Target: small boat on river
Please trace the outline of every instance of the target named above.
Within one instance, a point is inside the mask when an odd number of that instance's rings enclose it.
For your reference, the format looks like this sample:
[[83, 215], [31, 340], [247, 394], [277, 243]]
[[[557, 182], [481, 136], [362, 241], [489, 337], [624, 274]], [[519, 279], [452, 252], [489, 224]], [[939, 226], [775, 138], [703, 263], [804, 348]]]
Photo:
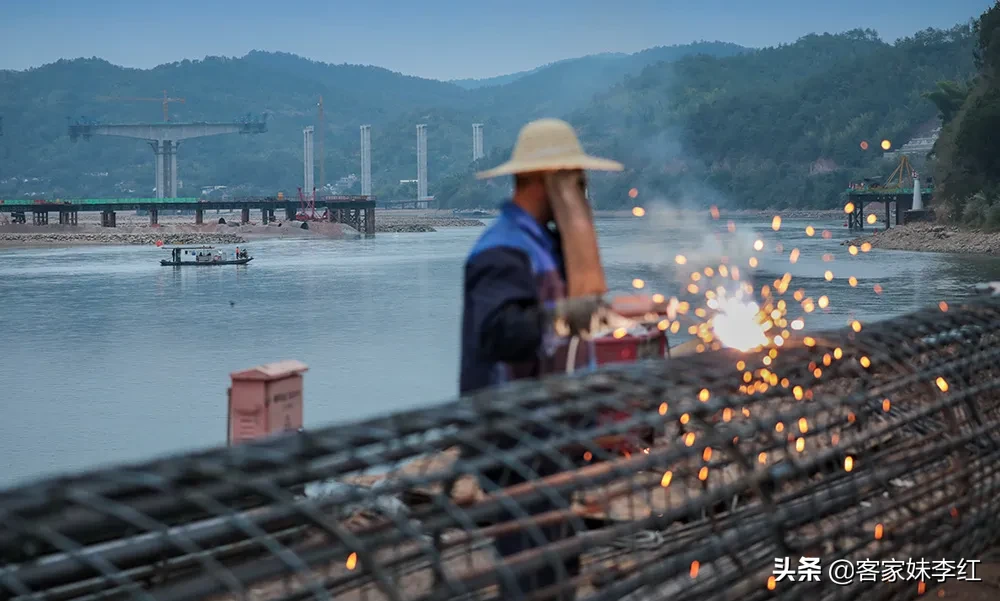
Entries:
[[161, 266], [190, 266], [227, 265], [244, 265], [253, 260], [246, 249], [237, 248], [233, 251], [222, 251], [210, 246], [174, 246], [165, 248], [171, 251], [171, 258], [160, 260]]

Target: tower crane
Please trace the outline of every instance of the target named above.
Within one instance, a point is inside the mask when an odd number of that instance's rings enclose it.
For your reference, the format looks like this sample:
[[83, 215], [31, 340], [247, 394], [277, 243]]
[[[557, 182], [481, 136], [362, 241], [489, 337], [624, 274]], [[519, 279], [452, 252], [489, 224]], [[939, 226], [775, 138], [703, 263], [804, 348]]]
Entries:
[[153, 101], [162, 103], [164, 122], [169, 122], [169, 112], [168, 108], [170, 103], [185, 103], [185, 98], [176, 98], [168, 97], [166, 89], [165, 91], [164, 89], [162, 98], [144, 97], [102, 97], [99, 99], [106, 101]]

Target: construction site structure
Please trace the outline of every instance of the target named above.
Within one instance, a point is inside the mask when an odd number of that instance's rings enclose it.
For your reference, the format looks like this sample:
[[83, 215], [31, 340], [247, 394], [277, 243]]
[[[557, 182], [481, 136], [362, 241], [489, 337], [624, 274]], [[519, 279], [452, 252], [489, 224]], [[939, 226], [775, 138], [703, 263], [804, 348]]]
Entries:
[[372, 183], [371, 178], [371, 125], [360, 125], [361, 143], [361, 194], [366, 196], [371, 194]]
[[103, 124], [91, 122], [78, 122], [69, 126], [69, 136], [74, 142], [81, 137], [86, 140], [98, 135], [123, 137], [147, 141], [153, 149], [155, 157], [155, 173], [156, 177], [155, 198], [177, 198], [177, 149], [181, 141], [202, 137], [226, 134], [257, 134], [267, 132], [266, 123], [262, 120], [246, 120], [238, 122], [210, 123], [176, 123]]
[[477, 161], [484, 158], [483, 145], [483, 123], [473, 123], [473, 161]]
[[298, 211], [294, 218], [298, 221], [326, 221], [328, 218], [329, 209], [321, 215], [316, 214], [316, 188], [314, 187], [309, 195], [304, 194], [302, 188], [297, 189], [300, 203]]
[[419, 124], [416, 126], [417, 132], [417, 200], [422, 200], [426, 198], [428, 189], [427, 180], [427, 155], [426, 132], [426, 124]]
[[864, 230], [866, 221], [864, 210], [866, 203], [878, 202], [883, 204], [885, 209], [885, 228], [892, 226], [892, 209], [895, 204], [895, 225], [902, 225], [909, 222], [925, 220], [933, 216], [932, 210], [924, 207], [924, 198], [932, 198], [934, 187], [930, 179], [922, 183], [919, 175], [910, 162], [908, 155], [902, 154], [896, 167], [884, 183], [880, 182], [873, 178], [867, 178], [859, 182], [852, 182], [846, 194], [848, 201], [845, 211], [847, 215], [847, 225], [850, 230]]

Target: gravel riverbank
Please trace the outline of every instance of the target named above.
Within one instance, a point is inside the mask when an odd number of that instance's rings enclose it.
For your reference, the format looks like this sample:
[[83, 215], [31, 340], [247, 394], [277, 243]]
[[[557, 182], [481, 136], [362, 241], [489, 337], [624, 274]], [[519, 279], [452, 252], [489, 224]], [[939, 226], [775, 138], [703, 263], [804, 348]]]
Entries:
[[[147, 219], [128, 214], [120, 214], [117, 228], [103, 228], [97, 222], [99, 213], [81, 213], [79, 225], [73, 226], [54, 224], [39, 226], [27, 224], [0, 224], [0, 248], [44, 246], [111, 245], [152, 245], [159, 241], [166, 245], [237, 244], [275, 238], [318, 238], [332, 240], [359, 238], [361, 234], [348, 225], [328, 222], [309, 222], [304, 230], [299, 222], [277, 222], [265, 226], [259, 223], [238, 224], [239, 214], [224, 214], [207, 216], [205, 225], [195, 225], [191, 216], [161, 215], [159, 226], [150, 226]], [[485, 227], [481, 220], [454, 217], [450, 211], [418, 210], [389, 210], [376, 213], [376, 233], [402, 233], [435, 232], [438, 228], [457, 227]], [[217, 223], [220, 216], [226, 223]]]
[[234, 234], [174, 233], [113, 233], [33, 232], [29, 233], [15, 232], [0, 232], [0, 247], [59, 246], [94, 245], [155, 245], [157, 241], [161, 241], [166, 245], [233, 244], [246, 243], [245, 237]]
[[995, 255], [1000, 255], [1000, 232], [986, 232], [930, 223], [914, 223], [905, 226], [895, 227], [869, 235], [856, 238], [843, 243], [858, 245], [868, 241], [874, 248], [890, 250]]
[[454, 227], [484, 227], [485, 223], [480, 220], [455, 217], [446, 211], [422, 210], [389, 210], [376, 213], [376, 233], [392, 233], [435, 232], [437, 228]]

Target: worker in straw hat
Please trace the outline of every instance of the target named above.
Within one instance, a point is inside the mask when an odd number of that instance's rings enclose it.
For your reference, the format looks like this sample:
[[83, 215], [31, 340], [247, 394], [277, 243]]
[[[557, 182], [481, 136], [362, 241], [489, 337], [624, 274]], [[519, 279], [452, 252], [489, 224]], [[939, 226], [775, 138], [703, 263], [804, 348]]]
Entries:
[[549, 315], [579, 318], [568, 314], [579, 305], [570, 305], [565, 298], [594, 300], [607, 291], [587, 196], [585, 170], [621, 171], [621, 163], [586, 155], [569, 123], [555, 119], [541, 119], [523, 126], [509, 161], [476, 175], [481, 179], [510, 175], [514, 180], [514, 197], [503, 205], [499, 218], [477, 241], [466, 261], [460, 390], [462, 394], [517, 378], [538, 376], [547, 371], [542, 350]]
[[[465, 263], [460, 390], [464, 394], [519, 378], [534, 378], [558, 369], [555, 350], [560, 347], [560, 337], [554, 334], [554, 322], [568, 322], [573, 331], [585, 329], [600, 306], [600, 296], [607, 292], [591, 212], [586, 195], [586, 170], [621, 171], [621, 163], [586, 155], [571, 125], [558, 119], [544, 119], [528, 123], [521, 131], [509, 161], [477, 175], [479, 179], [513, 175], [514, 197], [503, 205], [499, 218], [478, 240]], [[514, 573], [501, 571], [500, 582], [504, 599], [515, 599], [561, 582], [579, 573], [579, 556]], [[511, 466], [487, 470], [480, 481], [487, 492], [573, 468], [570, 458], [537, 457], [524, 460], [519, 469]], [[497, 552], [504, 557], [569, 536], [570, 523], [544, 527], [530, 526], [517, 533], [496, 537]], [[519, 505], [522, 513], [512, 512], [497, 519], [504, 521], [568, 507], [546, 502]], [[514, 448], [519, 442], [513, 437], [488, 441], [498, 448]], [[542, 439], [549, 434], [541, 429], [518, 434]], [[571, 599], [573, 586], [569, 585], [555, 599]]]

